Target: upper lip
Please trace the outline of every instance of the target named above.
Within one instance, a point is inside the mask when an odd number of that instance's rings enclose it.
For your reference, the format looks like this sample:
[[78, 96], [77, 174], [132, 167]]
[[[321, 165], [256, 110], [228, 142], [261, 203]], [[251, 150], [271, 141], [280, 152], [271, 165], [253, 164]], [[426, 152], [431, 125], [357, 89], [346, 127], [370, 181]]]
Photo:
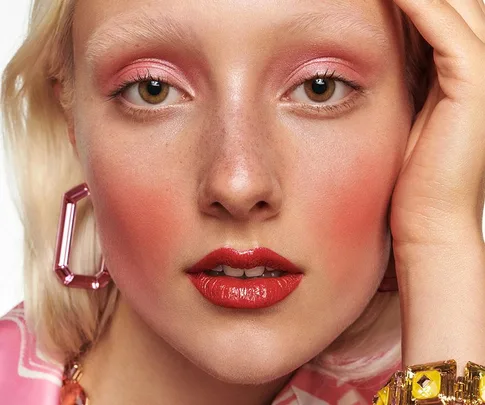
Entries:
[[256, 267], [263, 266], [290, 273], [303, 273], [300, 269], [289, 260], [278, 254], [270, 249], [262, 247], [246, 250], [238, 250], [228, 247], [224, 247], [211, 252], [194, 265], [187, 270], [190, 274], [210, 270], [220, 265], [225, 265], [233, 268], [244, 269], [248, 269]]

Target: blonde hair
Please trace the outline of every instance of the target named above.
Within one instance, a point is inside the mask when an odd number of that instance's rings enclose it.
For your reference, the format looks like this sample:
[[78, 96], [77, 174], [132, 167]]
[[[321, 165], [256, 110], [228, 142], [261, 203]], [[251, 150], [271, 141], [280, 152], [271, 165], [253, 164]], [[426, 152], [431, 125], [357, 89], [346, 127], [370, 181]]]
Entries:
[[[25, 310], [28, 324], [46, 353], [56, 360], [63, 362], [79, 353], [80, 348], [96, 341], [106, 328], [116, 305], [118, 290], [113, 284], [100, 292], [66, 288], [56, 281], [52, 268], [61, 196], [71, 187], [84, 181], [82, 169], [68, 139], [68, 124], [63, 113], [72, 102], [72, 74], [73, 63], [71, 31], [75, 0], [34, 0], [27, 38], [5, 70], [2, 85], [2, 104], [5, 132], [5, 148], [9, 162], [14, 168], [19, 199], [17, 205], [24, 227]], [[348, 379], [368, 377], [391, 367], [400, 360], [400, 326], [397, 294], [377, 293], [359, 319], [314, 361], [329, 373], [343, 375]], [[76, 273], [92, 274], [98, 267], [101, 254], [97, 238], [92, 207], [81, 203], [78, 213], [71, 269]], [[423, 40], [405, 19], [403, 23], [407, 47], [407, 78], [414, 107], [417, 111], [422, 105], [428, 85], [418, 79], [425, 76], [429, 55]], [[67, 90], [58, 98], [53, 87], [56, 81], [63, 82]]]

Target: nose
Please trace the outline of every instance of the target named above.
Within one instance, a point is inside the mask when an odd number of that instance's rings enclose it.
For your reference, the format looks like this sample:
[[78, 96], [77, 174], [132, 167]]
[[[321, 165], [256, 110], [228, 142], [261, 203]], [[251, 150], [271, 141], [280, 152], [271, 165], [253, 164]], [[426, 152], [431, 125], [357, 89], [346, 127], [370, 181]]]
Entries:
[[274, 153], [266, 146], [264, 141], [257, 141], [255, 135], [233, 128], [233, 132], [227, 129], [213, 141], [218, 145], [204, 166], [198, 197], [199, 210], [205, 214], [220, 219], [231, 219], [241, 221], [257, 220], [262, 221], [274, 217], [280, 212], [282, 204], [282, 194], [281, 185], [278, 179]]

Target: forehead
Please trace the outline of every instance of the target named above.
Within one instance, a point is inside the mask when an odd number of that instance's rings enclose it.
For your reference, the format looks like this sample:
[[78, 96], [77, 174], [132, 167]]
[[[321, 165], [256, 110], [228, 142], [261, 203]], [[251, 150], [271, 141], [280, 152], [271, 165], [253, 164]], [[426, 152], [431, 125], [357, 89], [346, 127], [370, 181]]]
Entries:
[[256, 43], [274, 38], [282, 39], [282, 35], [289, 37], [303, 33], [311, 35], [312, 30], [324, 31], [329, 36], [337, 36], [345, 32], [380, 42], [383, 47], [387, 38], [393, 34], [395, 24], [396, 8], [390, 0], [84, 0], [77, 3], [74, 16], [74, 39], [77, 44], [84, 44], [85, 49], [110, 37], [135, 35], [149, 37], [157, 34], [157, 29], [162, 37], [169, 35], [171, 40], [178, 39], [191, 43], [195, 47], [215, 38], [236, 42], [251, 39]]
[[87, 13], [88, 21], [97, 22], [107, 17], [123, 13], [135, 12], [141, 8], [151, 9], [155, 12], [160, 11], [167, 13], [184, 12], [187, 20], [197, 20], [201, 16], [207, 17], [211, 16], [224, 15], [235, 23], [238, 17], [249, 16], [255, 17], [263, 15], [285, 16], [300, 11], [310, 11], [334, 13], [344, 12], [377, 17], [383, 9], [392, 7], [393, 2], [389, 0], [83, 0], [76, 2], [76, 12], [81, 13]]

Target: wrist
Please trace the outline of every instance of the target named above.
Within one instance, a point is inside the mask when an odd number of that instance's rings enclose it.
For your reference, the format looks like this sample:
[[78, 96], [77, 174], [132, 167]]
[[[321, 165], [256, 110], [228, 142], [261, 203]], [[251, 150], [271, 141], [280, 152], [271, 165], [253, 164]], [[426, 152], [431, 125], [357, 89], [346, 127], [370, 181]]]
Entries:
[[481, 228], [473, 227], [473, 229], [467, 228], [460, 231], [456, 230], [451, 230], [444, 232], [438, 237], [431, 237], [428, 235], [415, 236], [416, 241], [400, 241], [393, 237], [393, 252], [396, 265], [405, 268], [415, 269], [418, 264], [426, 263], [432, 261], [442, 261], [444, 258], [453, 256], [465, 258], [476, 259], [480, 257], [485, 257], [485, 245]]
[[427, 217], [419, 221], [415, 220], [407, 220], [407, 224], [403, 225], [404, 220], [397, 223], [391, 219], [390, 223], [393, 240], [393, 247], [395, 251], [402, 251], [403, 257], [431, 249], [435, 249], [462, 246], [468, 243], [483, 245], [484, 239], [482, 229], [482, 216], [464, 215], [465, 214], [452, 216], [443, 214], [441, 218], [432, 218]]
[[398, 275], [401, 301], [401, 312], [403, 328], [403, 364], [414, 364], [437, 361], [448, 358], [456, 358], [459, 367], [463, 367], [470, 358], [485, 365], [485, 348], [482, 337], [485, 331], [485, 317], [483, 311], [485, 307], [485, 255], [483, 242], [461, 240], [461, 244], [427, 246], [411, 251], [408, 256], [402, 256], [402, 251], [395, 252], [396, 270]]

